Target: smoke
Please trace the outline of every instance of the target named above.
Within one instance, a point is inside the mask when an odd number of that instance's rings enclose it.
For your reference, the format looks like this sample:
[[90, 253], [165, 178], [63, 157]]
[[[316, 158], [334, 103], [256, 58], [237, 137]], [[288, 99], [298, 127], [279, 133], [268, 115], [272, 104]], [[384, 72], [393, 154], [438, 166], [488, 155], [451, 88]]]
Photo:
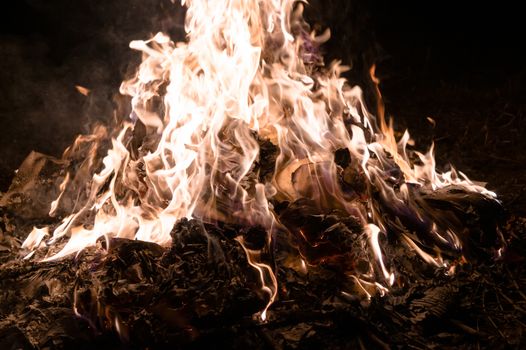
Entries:
[[[95, 122], [109, 122], [117, 106], [125, 106], [126, 102], [117, 94], [120, 83], [135, 71], [140, 61], [140, 53], [129, 48], [129, 41], [139, 39], [145, 39], [160, 31], [167, 33], [175, 42], [184, 40], [183, 24], [185, 12], [179, 1], [163, 0], [75, 0], [19, 0], [9, 12], [4, 11], [1, 19], [0, 44], [0, 87], [2, 95], [0, 102], [0, 128], [4, 133], [0, 139], [0, 191], [6, 191], [15, 170], [32, 149], [58, 157], [77, 135], [88, 132]], [[349, 80], [363, 87], [367, 97], [375, 95], [370, 93], [372, 89], [367, 71], [379, 53], [372, 27], [369, 7], [363, 1], [333, 0], [328, 1], [310, 0], [306, 10], [307, 20], [318, 30], [330, 27], [333, 38], [324, 46], [327, 62], [337, 58], [354, 68], [346, 75]], [[74, 86], [81, 86], [90, 90], [88, 96], [81, 95]]]
[[[119, 84], [135, 70], [140, 60], [140, 55], [128, 47], [130, 40], [147, 38], [159, 31], [168, 32], [174, 39], [181, 40], [184, 34], [182, 28], [184, 9], [168, 0], [118, 0], [112, 1], [90, 0], [20, 0], [8, 11], [2, 11], [0, 38], [0, 128], [0, 191], [6, 190], [16, 169], [32, 149], [58, 157], [79, 133], [87, 133], [94, 123], [109, 121], [122, 98], [117, 96]], [[87, 96], [80, 94], [74, 86], [82, 86], [91, 91]]]
[[341, 60], [343, 64], [352, 68], [342, 75], [354, 85], [360, 86], [364, 93], [365, 102], [370, 110], [376, 110], [377, 98], [375, 91], [375, 85], [371, 80], [369, 72], [370, 67], [385, 58], [385, 54], [376, 37], [376, 30], [378, 18], [374, 16], [377, 6], [376, 1], [346, 0], [309, 0], [309, 4], [305, 9], [305, 15], [307, 22], [312, 24], [312, 28], [321, 31], [329, 28], [331, 32], [331, 39], [323, 45], [323, 52], [326, 64], [336, 60]]

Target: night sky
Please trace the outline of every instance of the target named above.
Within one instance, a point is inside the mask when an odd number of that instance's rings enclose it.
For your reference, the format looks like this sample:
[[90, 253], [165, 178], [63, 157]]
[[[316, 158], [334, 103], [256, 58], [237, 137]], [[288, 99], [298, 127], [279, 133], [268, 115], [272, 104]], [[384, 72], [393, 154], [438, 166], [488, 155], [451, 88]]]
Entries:
[[[0, 129], [4, 135], [0, 138], [0, 190], [6, 190], [14, 171], [31, 149], [58, 156], [72, 141], [77, 133], [86, 133], [94, 120], [108, 120], [114, 106], [113, 98], [122, 79], [132, 73], [139, 60], [139, 55], [128, 48], [129, 40], [146, 38], [159, 30], [167, 31], [175, 38], [182, 39], [181, 23], [184, 13], [168, 0], [17, 0], [2, 10], [0, 25], [0, 94]], [[354, 66], [351, 76], [358, 84], [366, 80], [365, 71], [370, 63], [377, 62], [385, 98], [393, 113], [399, 116], [400, 125], [412, 124], [412, 120], [405, 117], [402, 109], [412, 101], [452, 87], [465, 91], [472, 88], [482, 104], [496, 103], [522, 107], [524, 103], [524, 37], [518, 7], [511, 1], [501, 1], [486, 5], [481, 2], [467, 1], [460, 8], [457, 1], [332, 1], [313, 1], [313, 8], [306, 12], [315, 20], [332, 28], [333, 37], [325, 48], [328, 58], [342, 58], [344, 62], [352, 61]], [[434, 111], [432, 98], [415, 111], [424, 121], [427, 107]], [[90, 99], [75, 91], [75, 85], [81, 85], [94, 90]], [[447, 103], [441, 98], [437, 103], [442, 106]], [[472, 118], [480, 118], [480, 113], [474, 113]]]

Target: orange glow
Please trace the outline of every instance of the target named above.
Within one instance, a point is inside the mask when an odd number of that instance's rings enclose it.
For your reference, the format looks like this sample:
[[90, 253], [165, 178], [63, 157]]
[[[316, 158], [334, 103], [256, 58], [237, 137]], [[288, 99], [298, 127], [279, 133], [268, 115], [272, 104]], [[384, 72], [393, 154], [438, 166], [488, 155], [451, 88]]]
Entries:
[[[328, 31], [319, 36], [306, 30], [307, 26], [302, 17], [303, 4], [290, 0], [182, 0], [188, 9], [185, 25], [188, 41], [175, 43], [165, 34], [159, 33], [149, 40], [131, 42], [130, 47], [143, 53], [143, 60], [134, 77], [122, 83], [120, 93], [131, 96], [132, 110], [129, 120], [122, 124], [102, 162], [102, 169], [92, 177], [83, 206], [72, 210], [53, 231], [47, 244], [55, 244], [62, 236], [69, 239], [60, 252], [46, 257], [45, 261], [62, 258], [94, 245], [100, 237], [137, 239], [167, 245], [171, 242], [170, 233], [178, 219], [191, 218], [210, 223], [220, 221], [245, 225], [260, 225], [266, 230], [265, 249], [269, 249], [274, 236], [282, 225], [273, 210], [270, 199], [293, 201], [307, 197], [320, 208], [339, 209], [356, 219], [363, 227], [364, 252], [370, 255], [370, 272], [350, 276], [369, 297], [374, 289], [383, 293], [394, 283], [395, 277], [384, 257], [379, 239], [386, 234], [386, 225], [377, 209], [345, 193], [338, 182], [339, 167], [334, 161], [335, 150], [346, 149], [351, 156], [351, 165], [363, 173], [369, 187], [378, 190], [385, 201], [411, 206], [409, 184], [433, 190], [453, 185], [494, 198], [495, 194], [472, 182], [464, 175], [453, 170], [442, 174], [435, 171], [434, 147], [424, 154], [415, 152], [420, 161], [416, 165], [408, 155], [407, 146], [411, 141], [407, 132], [397, 141], [392, 123], [386, 123], [374, 65], [370, 71], [379, 99], [376, 115], [367, 110], [360, 87], [349, 85], [340, 75], [348, 68], [337, 62], [325, 65], [312, 49], [328, 39]], [[245, 250], [249, 264], [258, 271], [268, 302], [260, 317], [265, 320], [268, 308], [274, 301], [278, 290], [273, 268], [261, 259], [261, 251], [248, 249], [241, 237], [237, 238]], [[259, 139], [269, 139], [279, 150], [272, 179], [263, 183], [251, 175], [260, 157]], [[424, 252], [412, 236], [403, 234], [402, 240], [430, 264], [443, 265], [440, 256]], [[133, 153], [130, 149], [131, 135], [138, 124], [143, 124], [148, 142]], [[36, 250], [49, 232], [45, 229], [34, 229], [24, 243], [24, 248]], [[51, 205], [49, 215], [54, 215], [75, 175], [67, 173], [60, 187], [61, 193]], [[439, 240], [460, 244], [454, 232], [433, 230]], [[395, 190], [389, 182], [391, 169], [399, 169], [404, 182]], [[92, 135], [82, 137], [72, 148], [88, 139], [95, 145], [107, 131], [101, 127]], [[95, 163], [96, 149], [94, 145], [86, 162]], [[300, 259], [301, 270], [307, 273], [306, 261]], [[83, 94], [90, 93], [86, 88], [76, 87]], [[383, 277], [377, 280], [373, 270]]]

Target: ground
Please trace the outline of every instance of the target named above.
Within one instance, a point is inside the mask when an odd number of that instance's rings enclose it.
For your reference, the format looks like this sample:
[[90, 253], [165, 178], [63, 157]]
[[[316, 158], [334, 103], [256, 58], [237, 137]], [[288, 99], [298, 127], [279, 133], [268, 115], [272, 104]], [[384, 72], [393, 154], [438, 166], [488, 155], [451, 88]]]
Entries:
[[[138, 345], [160, 344], [156, 331], [181, 345], [274, 348], [385, 348], [389, 345], [402, 348], [524, 348], [526, 305], [524, 259], [526, 252], [526, 138], [525, 69], [520, 59], [513, 8], [467, 10], [458, 8], [452, 1], [428, 10], [413, 4], [400, 7], [377, 0], [368, 5], [356, 0], [353, 6], [342, 6], [342, 1], [333, 1], [318, 13], [320, 20], [334, 24], [333, 39], [325, 48], [329, 56], [353, 63], [352, 81], [370, 88], [367, 73], [369, 64], [376, 62], [383, 98], [399, 132], [408, 129], [423, 152], [434, 141], [439, 170], [452, 165], [497, 193], [507, 214], [500, 228], [510, 244], [502, 259], [492, 257], [462, 265], [453, 277], [421, 266], [416, 258], [399, 256], [396, 265], [409, 281], [384, 298], [375, 298], [369, 307], [341, 296], [336, 272], [315, 268], [306, 279], [286, 267], [278, 274], [286, 289], [271, 310], [267, 324], [254, 321], [250, 315], [262, 306], [249, 287], [253, 281], [248, 268], [239, 267], [244, 261], [239, 248], [218, 231], [216, 239], [224, 241], [232, 261], [238, 261], [237, 269], [217, 270], [204, 261], [205, 245], [197, 238], [190, 253], [182, 246], [163, 252], [154, 247], [125, 242], [114, 257], [125, 252], [130, 266], [119, 265], [118, 258], [105, 260], [99, 273], [92, 277], [89, 265], [75, 262], [50, 265], [39, 271], [23, 261], [1, 266], [0, 332], [7, 345], [52, 347], [121, 344], [118, 338], [103, 321], [93, 327], [71, 315], [72, 282], [79, 276], [101, 293], [108, 292], [102, 281], [122, 276], [133, 281], [137, 268], [158, 278], [151, 281], [137, 281], [131, 294], [117, 284], [110, 286], [132, 297], [154, 291], [162, 297], [140, 299], [133, 310], [147, 319], [176, 323], [173, 328], [155, 324], [129, 323], [145, 332], [128, 335]], [[127, 41], [143, 37], [160, 25], [176, 32], [176, 21], [168, 21], [167, 1], [156, 1], [149, 7], [139, 2], [117, 2], [105, 6], [84, 1], [64, 9], [67, 2], [57, 0], [49, 7], [30, 0], [20, 2], [23, 21], [6, 20], [0, 37], [1, 67], [0, 129], [5, 133], [0, 142], [0, 190], [7, 190], [16, 169], [32, 149], [57, 156], [90, 121], [109, 118], [115, 102], [112, 94], [138, 57], [128, 52]], [[3, 264], [13, 257], [12, 244], [19, 245], [22, 237], [11, 238], [16, 229], [8, 219], [14, 214], [2, 212], [0, 256]], [[194, 300], [192, 293], [216, 289], [216, 295], [203, 293], [197, 312], [181, 308], [163, 313], [164, 301], [179, 303]], [[207, 282], [171, 280], [163, 285], [163, 278], [182, 269], [201, 270]], [[35, 327], [52, 319], [62, 326], [43, 335]], [[107, 297], [108, 312], [130, 313], [124, 306]], [[91, 99], [79, 94], [74, 85], [83, 85], [93, 90]], [[48, 281], [59, 269], [63, 275], [63, 283]], [[232, 289], [237, 291], [241, 306], [232, 301]], [[363, 11], [368, 16], [348, 15], [347, 11]], [[87, 256], [99, 263], [97, 252], [88, 252]], [[158, 17], [142, 16], [162, 10]], [[34, 279], [30, 289], [24, 278]], [[56, 9], [67, 10], [69, 17]], [[16, 300], [27, 302], [13, 306]], [[360, 18], [349, 23], [346, 18]]]

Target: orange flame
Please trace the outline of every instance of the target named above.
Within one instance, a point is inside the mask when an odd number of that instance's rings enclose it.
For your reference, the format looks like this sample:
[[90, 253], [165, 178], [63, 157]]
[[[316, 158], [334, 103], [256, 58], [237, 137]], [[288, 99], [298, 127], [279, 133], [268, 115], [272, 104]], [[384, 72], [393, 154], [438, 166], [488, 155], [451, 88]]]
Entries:
[[[441, 174], [436, 172], [432, 146], [427, 154], [416, 153], [422, 165], [412, 163], [405, 147], [410, 141], [408, 132], [397, 142], [392, 125], [385, 122], [383, 104], [378, 105], [378, 119], [366, 109], [359, 86], [351, 87], [340, 75], [348, 68], [337, 62], [324, 66], [314, 49], [330, 35], [328, 31], [320, 36], [310, 33], [302, 17], [303, 5], [292, 0], [182, 0], [188, 8], [185, 24], [187, 42], [173, 43], [166, 34], [159, 33], [149, 40], [131, 42], [130, 47], [143, 53], [143, 61], [134, 78], [122, 83], [120, 93], [131, 96], [132, 110], [129, 121], [123, 123], [103, 161], [103, 168], [91, 179], [85, 204], [66, 217], [52, 233], [51, 244], [68, 235], [68, 241], [61, 251], [44, 260], [59, 259], [95, 244], [99, 237], [121, 237], [169, 244], [172, 227], [180, 218], [193, 218], [208, 222], [224, 221], [248, 225], [260, 225], [266, 229], [265, 243], [268, 248], [280, 225], [269, 199], [293, 201], [307, 196], [321, 208], [337, 208], [356, 218], [364, 229], [364, 241], [387, 286], [394, 284], [394, 275], [383, 259], [379, 238], [388, 229], [376, 209], [344, 193], [338, 182], [338, 167], [334, 161], [334, 151], [347, 148], [352, 157], [352, 165], [362, 170], [371, 185], [380, 191], [385, 200], [404, 205], [409, 201], [408, 185], [413, 184], [432, 189], [454, 185], [492, 197], [496, 195], [453, 171]], [[266, 138], [279, 148], [273, 179], [263, 184], [251, 174], [260, 156], [258, 138]], [[260, 260], [260, 252], [246, 248], [243, 239], [239, 237], [251, 265], [259, 272], [263, 289], [269, 294], [269, 301], [260, 318], [265, 319], [267, 310], [276, 297], [277, 283], [272, 267]], [[368, 274], [361, 276], [351, 275], [365, 292], [375, 288], [382, 292], [387, 288]], [[147, 142], [134, 152], [129, 151], [132, 134], [138, 124], [145, 125]], [[37, 228], [24, 243], [24, 247], [35, 250], [48, 232]], [[408, 233], [402, 238], [428, 262], [438, 264], [439, 258], [422, 251]], [[396, 167], [401, 171], [404, 181], [396, 192], [389, 183], [388, 170]], [[54, 214], [71, 179], [69, 173], [61, 186], [61, 193], [52, 205], [50, 215]], [[370, 72], [380, 101], [379, 83], [373, 66]], [[300, 181], [292, 182], [293, 174], [298, 174]]]

